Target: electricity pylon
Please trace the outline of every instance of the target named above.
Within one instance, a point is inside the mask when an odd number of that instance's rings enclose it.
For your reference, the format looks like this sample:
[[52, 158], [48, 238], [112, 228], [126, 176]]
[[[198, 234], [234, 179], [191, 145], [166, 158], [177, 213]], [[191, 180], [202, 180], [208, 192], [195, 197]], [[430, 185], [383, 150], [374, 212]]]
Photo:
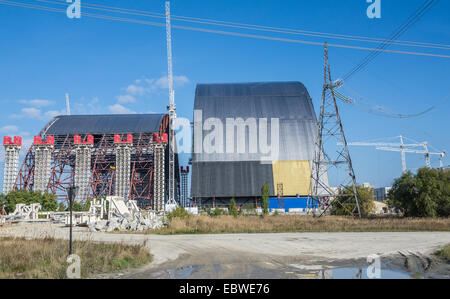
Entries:
[[[314, 209], [322, 210], [321, 217], [331, 205], [340, 205], [350, 213], [361, 217], [358, 195], [355, 176], [337, 104], [334, 89], [339, 87], [340, 81], [332, 82], [327, 45], [325, 43], [324, 60], [324, 81], [322, 99], [315, 143], [315, 151], [311, 169], [311, 179], [308, 198], [308, 211], [310, 212]], [[337, 188], [333, 188], [329, 186], [328, 177], [330, 170], [339, 171], [343, 171], [345, 179], [338, 183]], [[356, 205], [354, 209], [350, 211], [348, 207], [348, 203], [353, 197], [356, 201]], [[332, 146], [334, 146], [335, 152], [333, 152]]]

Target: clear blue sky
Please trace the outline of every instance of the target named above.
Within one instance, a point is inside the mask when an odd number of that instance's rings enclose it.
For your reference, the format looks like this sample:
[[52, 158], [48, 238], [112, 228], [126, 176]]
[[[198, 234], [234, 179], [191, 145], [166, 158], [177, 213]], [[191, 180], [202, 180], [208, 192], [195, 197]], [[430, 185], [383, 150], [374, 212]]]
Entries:
[[[163, 79], [167, 72], [165, 28], [90, 18], [68, 19], [65, 14], [0, 5], [0, 105], [0, 135], [21, 135], [30, 140], [52, 116], [65, 113], [64, 94], [69, 92], [73, 114], [134, 112], [139, 113], [164, 112], [168, 101]], [[429, 141], [435, 148], [450, 150], [449, 110], [450, 102], [448, 84], [450, 60], [446, 58], [426, 57], [384, 53], [348, 82], [343, 92], [355, 91], [375, 105], [379, 105], [404, 114], [420, 112], [433, 105], [438, 105], [434, 111], [415, 119], [393, 119], [369, 114], [355, 107], [340, 103], [344, 127], [349, 141], [362, 141], [402, 135], [421, 141]], [[191, 118], [196, 83], [278, 81], [302, 81], [310, 91], [317, 113], [322, 90], [323, 47], [317, 46], [280, 42], [173, 29], [174, 72], [176, 77], [176, 101], [179, 116]], [[264, 0], [173, 0], [171, 14], [322, 32], [385, 38], [425, 0], [382, 0], [382, 19], [369, 19], [366, 14], [366, 0], [334, 1]], [[350, 148], [359, 183], [369, 182], [376, 186], [388, 185], [401, 174], [400, 153], [379, 152], [371, 148]], [[399, 39], [410, 41], [450, 44], [450, 1], [442, 1]], [[347, 72], [369, 53], [362, 50], [330, 48], [333, 77], [337, 78]], [[83, 9], [83, 3], [104, 5], [157, 12], [164, 12], [164, 1], [107, 1], [82, 1], [82, 12], [102, 14], [108, 13]], [[319, 42], [326, 41], [322, 38], [241, 31], [247, 33], [260, 34]], [[391, 47], [395, 49], [449, 55], [450, 51], [409, 47]], [[408, 168], [416, 168], [424, 165], [424, 159], [414, 155], [407, 155]], [[329, 39], [330, 43], [366, 46], [377, 45]], [[14, 0], [40, 5], [51, 5], [30, 0]], [[174, 25], [201, 26], [174, 21]], [[151, 19], [147, 20], [163, 24], [164, 20]], [[140, 16], [123, 16], [135, 19], [146, 19]], [[220, 27], [213, 27], [219, 30], [233, 30]]]

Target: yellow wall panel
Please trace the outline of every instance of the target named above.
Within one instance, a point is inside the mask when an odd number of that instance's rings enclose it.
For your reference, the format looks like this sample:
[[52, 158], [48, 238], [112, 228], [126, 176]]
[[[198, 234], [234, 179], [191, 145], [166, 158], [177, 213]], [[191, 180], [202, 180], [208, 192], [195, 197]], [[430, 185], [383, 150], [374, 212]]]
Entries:
[[277, 193], [277, 185], [282, 182], [283, 185], [283, 192], [284, 196], [307, 195], [309, 190], [311, 176], [310, 165], [309, 161], [297, 161], [294, 160], [290, 161], [274, 161], [272, 165], [273, 169], [274, 184], [275, 196]]

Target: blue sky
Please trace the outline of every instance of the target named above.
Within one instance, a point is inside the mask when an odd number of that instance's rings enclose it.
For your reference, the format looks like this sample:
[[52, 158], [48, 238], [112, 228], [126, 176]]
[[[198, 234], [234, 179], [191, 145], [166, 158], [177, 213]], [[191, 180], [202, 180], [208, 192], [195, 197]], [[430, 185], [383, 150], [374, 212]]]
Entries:
[[[0, 5], [0, 36], [2, 43], [0, 50], [0, 135], [20, 135], [29, 141], [53, 116], [65, 113], [64, 94], [69, 92], [73, 114], [134, 113], [164, 112], [168, 101], [165, 79], [167, 72], [165, 28], [85, 17], [70, 20], [65, 14]], [[358, 108], [340, 103], [344, 127], [348, 141], [362, 141], [402, 135], [421, 141], [427, 141], [439, 150], [450, 150], [449, 110], [450, 104], [448, 85], [450, 59], [383, 53], [348, 82], [342, 92], [362, 96], [375, 105], [384, 106], [395, 112], [406, 114], [419, 112], [437, 104], [436, 109], [421, 117], [410, 119], [394, 119], [370, 114]], [[278, 81], [301, 81], [309, 90], [318, 112], [322, 88], [323, 48], [318, 46], [248, 38], [182, 30], [173, 28], [173, 46], [176, 99], [178, 116], [191, 118], [195, 88], [198, 83]], [[176, 15], [340, 34], [385, 38], [422, 4], [424, 0], [382, 0], [382, 19], [369, 19], [366, 14], [368, 3], [364, 0], [335, 1], [215, 0], [173, 0], [171, 13]], [[401, 174], [400, 153], [380, 152], [372, 148], [350, 148], [358, 181], [371, 183], [376, 186], [388, 185]], [[450, 45], [450, 1], [442, 1], [399, 39]], [[333, 78], [344, 75], [370, 52], [351, 49], [329, 48]], [[103, 14], [109, 13], [83, 9], [83, 3], [159, 12], [164, 12], [164, 0], [139, 1], [93, 1], [82, 1], [82, 11]], [[249, 31], [240, 32], [319, 42], [325, 42], [325, 38], [318, 38]], [[396, 46], [391, 49], [450, 55], [448, 50]], [[407, 155], [407, 167], [413, 169], [424, 165], [424, 159], [416, 155]], [[376, 44], [327, 39], [331, 43], [372, 47]], [[29, 0], [14, 0], [38, 5], [61, 6]], [[197, 26], [202, 25], [173, 21], [174, 25]], [[202, 26], [206, 28], [233, 31], [229, 28]], [[130, 18], [144, 20], [143, 16], [121, 16]], [[164, 20], [148, 18], [148, 21], [163, 23]]]

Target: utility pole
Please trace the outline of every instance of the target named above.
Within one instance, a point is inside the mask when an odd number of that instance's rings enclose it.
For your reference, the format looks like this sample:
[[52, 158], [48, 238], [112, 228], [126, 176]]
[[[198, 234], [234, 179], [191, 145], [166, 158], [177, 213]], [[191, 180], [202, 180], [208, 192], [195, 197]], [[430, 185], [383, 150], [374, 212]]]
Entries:
[[167, 108], [169, 112], [169, 185], [168, 200], [167, 204], [176, 205], [175, 194], [175, 145], [174, 126], [174, 122], [176, 118], [176, 107], [174, 99], [173, 79], [172, 60], [172, 50], [171, 29], [170, 6], [170, 2], [166, 0], [165, 4], [166, 14], [166, 31], [167, 47], [168, 69], [169, 104]]
[[66, 189], [68, 197], [69, 202], [70, 218], [70, 224], [69, 243], [69, 255], [72, 255], [72, 217], [73, 203], [76, 193], [77, 187], [76, 187], [72, 185]]
[[[361, 219], [361, 214], [355, 176], [345, 135], [338, 108], [334, 89], [339, 87], [341, 83], [332, 81], [327, 45], [325, 43], [324, 56], [324, 81], [319, 119], [317, 126], [317, 130], [315, 144], [315, 152], [312, 164], [310, 188], [308, 198], [308, 212], [318, 208], [323, 210], [320, 216], [324, 214], [328, 208], [330, 199], [332, 205], [340, 205], [350, 213], [354, 215], [356, 213]], [[330, 188], [328, 180], [328, 172], [333, 166], [336, 171], [343, 171], [345, 179], [339, 183], [338, 188]], [[334, 140], [338, 141], [336, 151], [331, 150], [331, 147], [327, 149], [324, 143]], [[351, 211], [347, 209], [346, 203], [351, 198], [355, 198], [356, 204], [355, 209]], [[336, 146], [336, 142], [328, 146]]]

